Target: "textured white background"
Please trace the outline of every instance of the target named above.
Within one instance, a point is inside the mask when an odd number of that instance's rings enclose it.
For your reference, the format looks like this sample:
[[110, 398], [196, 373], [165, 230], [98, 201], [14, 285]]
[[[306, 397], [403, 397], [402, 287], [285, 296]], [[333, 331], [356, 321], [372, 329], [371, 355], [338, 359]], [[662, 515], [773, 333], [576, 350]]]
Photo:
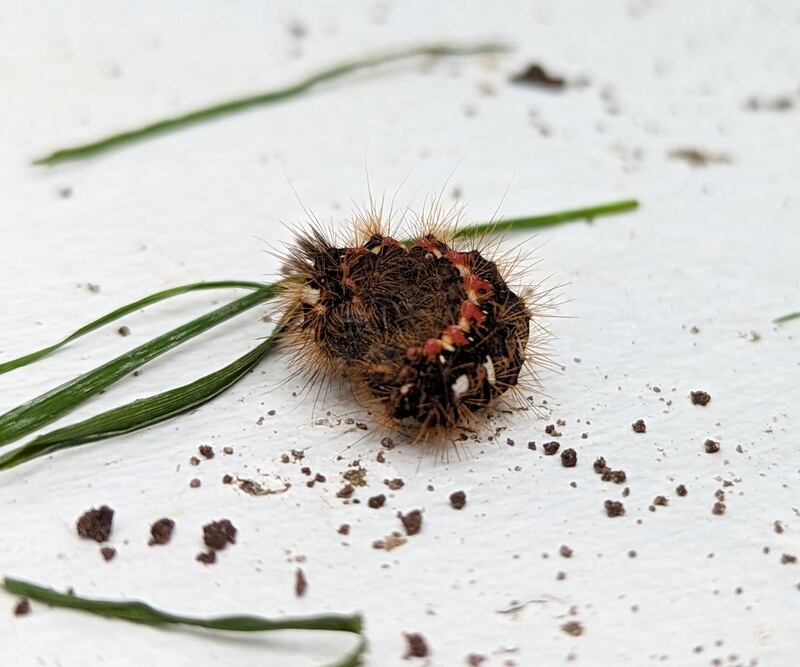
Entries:
[[[138, 434], [78, 449], [2, 474], [0, 481], [0, 572], [91, 595], [145, 599], [163, 608], [197, 615], [247, 611], [269, 615], [361, 610], [371, 644], [369, 666], [403, 665], [404, 631], [422, 631], [431, 647], [430, 665], [462, 665], [471, 651], [487, 656], [486, 666], [583, 664], [796, 665], [800, 648], [800, 564], [781, 565], [781, 553], [800, 555], [798, 411], [800, 362], [798, 323], [777, 327], [771, 319], [799, 308], [800, 2], [674, 0], [470, 3], [6, 2], [0, 4], [0, 355], [5, 360], [42, 345], [122, 303], [178, 283], [221, 278], [269, 279], [279, 267], [266, 242], [279, 246], [305, 217], [288, 181], [319, 218], [343, 225], [351, 204], [366, 199], [365, 160], [373, 188], [416, 203], [451, 177], [444, 198], [460, 188], [469, 220], [486, 220], [498, 206], [509, 217], [636, 195], [644, 206], [635, 214], [548, 230], [522, 244], [541, 260], [530, 279], [566, 283], [554, 354], [566, 370], [545, 376], [546, 419], [516, 413], [498, 441], [474, 443], [447, 463], [402, 446], [378, 464], [379, 433], [313, 425], [320, 416], [367, 418], [347, 396], [330, 395], [315, 407], [279, 356], [268, 359], [234, 389], [196, 412]], [[14, 619], [9, 596], [0, 598], [0, 665], [320, 665], [350, 645], [349, 638], [284, 635], [230, 639], [179, 631], [160, 631], [37, 606], [29, 617]], [[42, 152], [206, 103], [287, 82], [344, 56], [416, 41], [502, 37], [518, 49], [505, 58], [394, 65], [275, 107], [256, 110], [82, 163], [43, 170], [27, 163]], [[123, 320], [133, 333], [123, 340], [112, 326], [34, 366], [0, 378], [0, 410], [5, 410], [235, 295], [210, 292], [174, 300]], [[267, 332], [260, 310], [250, 312], [154, 362], [65, 419], [64, 423], [189, 380], [236, 357]], [[103, 563], [96, 544], [77, 539], [73, 522], [84, 510], [103, 502], [115, 507], [115, 561]], [[405, 479], [381, 511], [336, 500], [340, 472], [356, 457], [369, 469], [362, 500], [385, 490], [383, 478]], [[532, 60], [590, 85], [555, 94], [508, 84], [508, 76]], [[241, 537], [211, 568], [194, 562], [204, 522], [231, 517]], [[609, 520], [602, 505], [623, 489], [599, 481], [590, 464], [599, 455], [628, 472], [627, 516]], [[560, 442], [579, 450], [577, 469], [526, 449], [556, 417], [567, 420]], [[424, 530], [392, 553], [372, 549], [371, 542], [400, 527], [395, 511], [424, 508]], [[254, 498], [220, 482], [226, 472], [275, 484], [277, 474], [294, 484], [284, 495]], [[666, 156], [682, 145], [729, 153], [733, 162], [696, 169]], [[298, 466], [279, 463], [288, 448], [305, 448], [307, 464], [330, 480], [307, 489]], [[174, 516], [178, 528], [169, 547], [147, 548], [148, 526], [160, 516]], [[794, 110], [751, 112], [744, 107], [749, 96], [790, 96]], [[187, 460], [203, 442], [236, 451], [191, 468]], [[310, 584], [304, 599], [294, 597], [293, 577], [299, 556]], [[723, 480], [731, 480], [724, 517], [709, 512]], [[707, 408], [690, 405], [688, 392], [707, 389], [714, 398]], [[467, 491], [468, 506], [456, 513], [446, 499], [457, 488]], [[574, 638], [559, 629], [568, 620], [580, 620], [586, 632]], [[640, 416], [649, 423], [646, 435], [634, 435], [629, 424]], [[671, 502], [653, 514], [646, 509], [657, 493]], [[702, 453], [708, 436], [723, 445], [718, 455]], [[300, 41], [289, 30], [296, 20], [308, 30]], [[569, 561], [557, 555], [561, 543], [575, 550]], [[335, 532], [343, 521], [353, 525], [348, 539]], [[678, 482], [689, 487], [687, 498], [674, 496]]]

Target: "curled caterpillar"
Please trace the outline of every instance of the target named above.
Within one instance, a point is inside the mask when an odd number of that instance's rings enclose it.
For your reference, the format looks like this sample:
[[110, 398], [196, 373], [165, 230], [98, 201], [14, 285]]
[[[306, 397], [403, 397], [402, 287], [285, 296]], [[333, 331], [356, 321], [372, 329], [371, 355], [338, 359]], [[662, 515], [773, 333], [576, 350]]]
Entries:
[[[519, 392], [521, 371], [528, 360], [536, 360], [549, 332], [534, 316], [535, 306], [548, 306], [532, 289], [515, 294], [497, 264], [482, 251], [455, 238], [455, 223], [435, 208], [422, 215], [410, 240], [404, 242], [392, 236], [379, 211], [356, 216], [354, 238], [341, 246], [317, 228], [299, 235], [287, 258], [282, 298], [285, 311], [290, 314], [286, 338], [301, 366], [316, 375], [343, 375], [350, 381], [357, 399], [378, 406], [388, 426], [412, 425], [418, 439], [480, 424], [480, 415], [508, 393]], [[532, 338], [533, 354], [526, 354]]]

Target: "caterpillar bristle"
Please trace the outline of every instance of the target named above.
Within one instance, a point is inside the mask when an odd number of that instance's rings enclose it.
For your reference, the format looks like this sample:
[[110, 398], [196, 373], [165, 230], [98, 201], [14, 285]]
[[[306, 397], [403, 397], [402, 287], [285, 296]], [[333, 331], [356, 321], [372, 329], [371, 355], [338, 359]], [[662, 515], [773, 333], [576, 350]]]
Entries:
[[464, 213], [459, 204], [443, 205], [441, 196], [427, 199], [419, 215], [403, 215], [400, 222], [411, 228], [411, 243], [403, 244], [393, 222], [393, 209], [385, 216], [383, 199], [364, 208], [355, 207], [348, 240], [343, 243], [317, 223], [301, 233], [286, 253], [279, 299], [281, 310], [292, 314], [284, 337], [294, 373], [330, 384], [336, 378], [350, 383], [355, 400], [375, 414], [381, 428], [395, 433], [408, 431], [412, 441], [439, 448], [444, 441], [464, 441], [463, 432], [479, 431], [486, 426], [486, 414], [500, 404], [529, 405], [524, 393], [540, 390], [539, 369], [553, 366], [546, 351], [552, 335], [542, 320], [557, 304], [556, 290], [539, 285], [516, 287], [515, 283], [525, 275], [527, 256], [518, 247], [501, 254], [495, 238], [455, 238]]

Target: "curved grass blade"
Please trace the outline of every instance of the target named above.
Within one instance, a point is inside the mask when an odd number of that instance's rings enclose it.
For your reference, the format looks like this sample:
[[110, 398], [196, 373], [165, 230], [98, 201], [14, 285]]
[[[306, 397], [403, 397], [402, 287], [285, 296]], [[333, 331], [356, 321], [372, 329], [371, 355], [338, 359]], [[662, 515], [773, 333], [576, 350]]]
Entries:
[[339, 78], [356, 71], [374, 67], [395, 61], [422, 56], [466, 56], [505, 51], [505, 47], [495, 42], [469, 45], [449, 45], [445, 44], [425, 45], [348, 61], [320, 71], [292, 85], [254, 95], [228, 101], [155, 122], [132, 130], [121, 132], [93, 142], [57, 150], [47, 156], [34, 160], [34, 165], [52, 165], [60, 162], [86, 158], [134, 142], [151, 138], [160, 134], [258, 106], [271, 104], [300, 95], [324, 82]]
[[234, 384], [250, 371], [279, 341], [279, 337], [284, 327], [282, 322], [270, 336], [255, 348], [225, 367], [190, 383], [107, 411], [82, 421], [41, 435], [28, 443], [0, 456], [0, 470], [5, 470], [57, 451], [139, 430], [176, 416], [206, 403]]
[[116, 618], [152, 626], [159, 626], [176, 624], [220, 630], [240, 632], [255, 632], [290, 629], [339, 631], [360, 634], [362, 630], [363, 620], [359, 614], [345, 615], [332, 614], [307, 617], [288, 617], [281, 619], [268, 619], [260, 616], [242, 615], [207, 618], [198, 618], [172, 614], [157, 609], [141, 601], [116, 601], [86, 598], [64, 593], [21, 580], [5, 576], [2, 587], [9, 593], [58, 607], [75, 609], [110, 618]]
[[128, 314], [163, 300], [194, 291], [211, 289], [234, 288], [259, 289], [265, 287], [263, 283], [247, 281], [211, 281], [184, 285], [154, 293], [136, 301], [116, 309], [86, 325], [78, 329], [59, 342], [23, 356], [0, 364], [0, 374], [25, 366], [48, 355], [80, 337], [89, 333]]
[[467, 226], [457, 231], [454, 237], [461, 238], [490, 233], [497, 233], [514, 230], [515, 231], [555, 225], [573, 221], [589, 219], [602, 216], [617, 214], [634, 210], [639, 206], [638, 200], [630, 199], [603, 204], [540, 215], [502, 220], [490, 223], [484, 223]]
[[23, 404], [0, 416], [0, 446], [10, 443], [53, 421], [152, 359], [209, 329], [273, 297], [280, 283], [273, 283], [172, 330], [118, 357]]
[[800, 318], [800, 310], [777, 318], [772, 321], [777, 324], [782, 324], [791, 320]]

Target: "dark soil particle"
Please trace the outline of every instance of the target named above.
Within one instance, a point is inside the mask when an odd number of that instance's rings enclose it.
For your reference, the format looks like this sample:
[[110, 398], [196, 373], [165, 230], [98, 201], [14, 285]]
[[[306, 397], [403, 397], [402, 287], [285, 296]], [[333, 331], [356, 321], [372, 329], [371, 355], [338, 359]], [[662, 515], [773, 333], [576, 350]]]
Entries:
[[340, 534], [345, 535], [349, 535], [350, 531], [350, 525], [345, 523], [340, 525], [337, 532]]
[[419, 510], [413, 510], [405, 514], [398, 512], [398, 517], [403, 524], [407, 535], [410, 536], [418, 534], [422, 526], [422, 512]]
[[593, 464], [594, 471], [599, 474], [603, 473], [607, 469], [606, 460], [602, 457], [598, 457]]
[[389, 489], [394, 491], [401, 489], [404, 485], [404, 481], [399, 478], [395, 478], [390, 480], [385, 478], [384, 483]]
[[634, 432], [639, 433], [646, 433], [646, 425], [644, 420], [640, 419], [632, 424], [632, 428]]
[[560, 444], [556, 441], [551, 441], [543, 444], [544, 454], [550, 456], [555, 455], [558, 451]]
[[552, 74], [546, 70], [538, 63], [531, 63], [525, 69], [511, 77], [511, 82], [519, 84], [527, 84], [554, 90], [561, 90], [568, 84], [564, 78]]
[[715, 453], [719, 452], [720, 448], [720, 443], [711, 439], [707, 439], [704, 444], [704, 448], [707, 453]]
[[226, 547], [228, 543], [235, 545], [237, 530], [228, 518], [208, 524], [203, 527], [204, 542], [210, 549], [217, 550], [221, 550]]
[[13, 612], [15, 616], [24, 616], [29, 614], [31, 609], [28, 599], [24, 598], [18, 601], [15, 606]]
[[773, 525], [775, 533], [780, 534], [784, 533], [784, 528], [781, 522], [777, 520], [776, 520]]
[[300, 471], [304, 475], [308, 476], [312, 474], [311, 468], [307, 466], [303, 466]]
[[535, 451], [537, 448], [535, 441], [529, 441], [527, 445], [528, 449]]
[[191, 456], [189, 460], [190, 465], [194, 466], [198, 466], [200, 463], [200, 459], [195, 456]]
[[781, 563], [785, 565], [788, 564], [795, 564], [798, 560], [796, 556], [788, 553], [784, 553], [781, 557]]
[[726, 512], [726, 507], [725, 503], [721, 502], [716, 502], [712, 508], [712, 513], [715, 515], [722, 515]]
[[678, 496], [682, 497], [686, 496], [688, 492], [686, 486], [682, 484], [681, 484], [676, 487], [675, 491]]
[[223, 453], [226, 455], [232, 455], [234, 452], [234, 448], [231, 446], [225, 446], [223, 449]]
[[569, 621], [561, 626], [562, 631], [573, 636], [579, 636], [583, 634], [584, 630], [582, 624], [576, 621]]
[[117, 552], [115, 548], [106, 546], [101, 548], [100, 551], [101, 555], [105, 561], [110, 561], [115, 558]]
[[461, 491], [456, 491], [449, 496], [450, 503], [453, 508], [459, 510], [463, 509], [466, 503], [466, 496], [465, 492]]
[[213, 459], [215, 454], [213, 448], [209, 445], [201, 445], [198, 449], [200, 454], [206, 459]]
[[123, 337], [126, 337], [130, 335], [130, 330], [128, 326], [122, 325], [124, 326], [119, 327], [117, 331], [118, 334]]
[[196, 556], [196, 560], [204, 564], [209, 565], [216, 563], [216, 552], [212, 549], [208, 550], [210, 551], [200, 553]]
[[561, 456], [562, 465], [565, 467], [575, 467], [577, 463], [577, 454], [575, 450], [571, 448], [569, 448], [562, 451]]
[[474, 653], [469, 653], [466, 658], [466, 664], [470, 667], [479, 667], [486, 661], [486, 657], [482, 655]]
[[627, 553], [628, 557], [630, 558], [634, 558], [637, 556], [637, 552], [634, 550], [629, 550]]
[[619, 516], [624, 515], [625, 513], [624, 505], [618, 501], [606, 500], [604, 504], [605, 509], [608, 516], [613, 518]]
[[194, 479], [191, 479], [189, 484], [190, 488], [199, 488], [201, 485], [201, 480], [197, 478], [192, 478]]
[[308, 583], [304, 573], [301, 568], [297, 568], [295, 575], [295, 593], [297, 597], [303, 597], [308, 587]]
[[112, 531], [112, 527], [114, 510], [105, 505], [98, 508], [94, 508], [84, 513], [78, 520], [76, 526], [78, 535], [87, 539], [92, 539], [100, 543], [107, 541]]
[[696, 405], [705, 406], [708, 404], [712, 397], [707, 392], [700, 390], [697, 391], [692, 391], [690, 394], [692, 404]]
[[561, 545], [559, 549], [559, 553], [562, 557], [566, 558], [570, 558], [573, 554], [573, 550], [568, 546], [566, 545]]
[[234, 480], [234, 478], [229, 474], [225, 474], [222, 479], [223, 484], [232, 484]]
[[384, 452], [382, 450], [377, 453], [376, 457], [376, 461], [380, 463], [385, 463], [385, 460], [386, 461]]
[[324, 483], [326, 482], [326, 478], [323, 474], [319, 473], [316, 473], [314, 479], [315, 482]]
[[602, 481], [609, 481], [618, 484], [622, 484], [626, 482], [627, 478], [625, 471], [621, 470], [615, 470], [607, 469], [603, 471], [601, 477]]
[[425, 639], [420, 633], [405, 633], [405, 637], [407, 642], [407, 650], [404, 658], [419, 657], [427, 657], [429, 654], [429, 649]]
[[354, 487], [350, 484], [346, 484], [336, 493], [337, 497], [346, 499], [351, 497], [354, 492]]
[[659, 506], [665, 506], [668, 504], [668, 500], [665, 496], [661, 495], [654, 497], [653, 503], [654, 505]]
[[546, 426], [545, 431], [548, 435], [550, 435], [554, 437], [560, 437], [562, 434], [556, 430], [556, 429], [555, 425], [551, 424], [550, 424]]
[[383, 494], [379, 494], [368, 499], [368, 506], [375, 509], [380, 508], [384, 506], [387, 497]]
[[149, 546], [160, 545], [164, 545], [170, 542], [175, 526], [175, 522], [169, 518], [162, 518], [152, 524], [150, 529], [151, 537], [149, 541]]

